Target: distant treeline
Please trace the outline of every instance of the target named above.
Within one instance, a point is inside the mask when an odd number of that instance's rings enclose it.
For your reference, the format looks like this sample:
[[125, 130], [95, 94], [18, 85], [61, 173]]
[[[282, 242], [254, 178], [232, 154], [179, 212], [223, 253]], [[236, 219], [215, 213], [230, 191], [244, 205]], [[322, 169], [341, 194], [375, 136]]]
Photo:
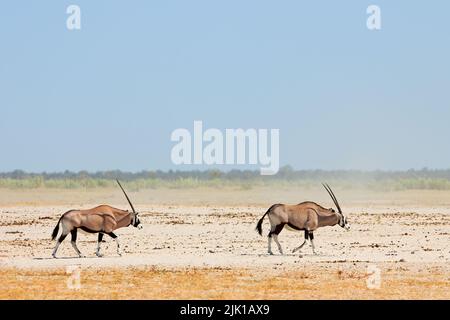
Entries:
[[294, 170], [290, 165], [281, 168], [277, 175], [269, 176], [261, 176], [258, 170], [239, 170], [221, 171], [217, 170], [195, 171], [143, 171], [134, 173], [117, 170], [112, 171], [90, 172], [85, 171], [75, 172], [68, 171], [56, 173], [30, 173], [19, 170], [0, 174], [0, 188], [85, 188], [108, 187], [113, 186], [116, 178], [128, 183], [129, 187], [134, 189], [168, 187], [168, 188], [223, 187], [237, 187], [247, 189], [257, 186], [275, 185], [284, 186], [296, 185], [306, 187], [313, 187], [318, 185], [322, 182], [332, 183], [343, 188], [357, 188], [361, 187], [386, 190], [425, 189], [439, 189], [443, 190], [450, 189], [450, 170], [431, 170], [427, 169], [402, 171], [372, 171], [338, 170], [331, 171], [321, 170]]

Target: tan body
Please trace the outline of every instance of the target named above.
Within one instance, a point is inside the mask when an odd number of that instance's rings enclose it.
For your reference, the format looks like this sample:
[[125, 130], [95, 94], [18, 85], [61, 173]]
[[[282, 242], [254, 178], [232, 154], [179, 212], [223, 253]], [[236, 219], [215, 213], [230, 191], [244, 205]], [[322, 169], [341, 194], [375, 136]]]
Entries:
[[266, 214], [269, 219], [271, 227], [268, 236], [268, 250], [269, 254], [273, 254], [271, 248], [272, 237], [276, 243], [281, 254], [283, 254], [281, 246], [278, 240], [278, 234], [282, 231], [285, 226], [292, 230], [304, 231], [305, 235], [305, 240], [300, 247], [294, 249], [293, 252], [301, 249], [305, 244], [307, 240], [310, 240], [313, 252], [315, 254], [315, 249], [313, 240], [314, 238], [313, 232], [319, 228], [327, 226], [334, 226], [338, 224], [347, 230], [350, 228], [342, 211], [331, 189], [328, 185], [323, 185], [332, 198], [339, 211], [337, 213], [333, 208], [327, 209], [314, 202], [308, 201], [295, 205], [276, 204], [270, 207], [257, 224], [256, 229], [261, 236], [262, 234], [262, 224]]
[[142, 228], [138, 214], [135, 210], [125, 191], [118, 180], [117, 181], [133, 211], [131, 212], [115, 208], [108, 205], [101, 205], [91, 209], [85, 210], [70, 210], [62, 215], [52, 233], [52, 240], [56, 239], [60, 225], [62, 228], [62, 232], [53, 251], [52, 256], [56, 258], [56, 253], [60, 245], [70, 232], [72, 237], [71, 243], [74, 249], [81, 258], [82, 254], [76, 246], [77, 232], [78, 229], [91, 233], [98, 233], [98, 243], [96, 255], [101, 257], [100, 250], [100, 246], [105, 233], [116, 240], [118, 254], [121, 255], [120, 247], [117, 235], [114, 234], [114, 231], [120, 228], [127, 227], [131, 225], [138, 228]]
[[103, 235], [106, 234], [116, 240], [118, 254], [121, 255], [120, 246], [117, 235], [114, 234], [114, 231], [120, 228], [129, 226], [134, 221], [135, 213], [119, 209], [106, 205], [102, 205], [91, 209], [85, 210], [71, 210], [62, 215], [58, 222], [58, 223], [53, 232], [52, 237], [54, 239], [56, 238], [60, 224], [62, 228], [62, 233], [54, 249], [52, 256], [56, 258], [56, 253], [60, 245], [68, 234], [71, 233], [72, 238], [71, 242], [74, 249], [81, 258], [83, 256], [76, 245], [77, 231], [79, 229], [91, 233], [99, 233], [98, 240], [98, 244], [96, 253], [100, 258], [100, 246], [103, 239]]
[[102, 205], [88, 210], [73, 210], [64, 214], [61, 219], [61, 224], [68, 229], [74, 228], [89, 229], [83, 231], [92, 232], [102, 232], [108, 234], [119, 228], [125, 227], [130, 225], [132, 218], [130, 212], [112, 207], [107, 205]]
[[337, 225], [339, 221], [339, 215], [334, 210], [326, 209], [316, 203], [308, 201], [295, 205], [287, 205], [281, 204], [273, 206], [269, 212], [269, 220], [271, 221], [271, 225], [275, 225], [284, 224], [291, 228], [291, 229], [300, 230], [314, 231], [320, 227]]

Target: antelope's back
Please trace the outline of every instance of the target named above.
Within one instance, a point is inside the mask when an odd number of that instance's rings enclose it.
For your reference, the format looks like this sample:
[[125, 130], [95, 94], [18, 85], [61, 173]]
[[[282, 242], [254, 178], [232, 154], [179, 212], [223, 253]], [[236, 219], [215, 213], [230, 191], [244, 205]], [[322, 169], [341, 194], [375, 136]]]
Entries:
[[288, 221], [287, 223], [293, 226], [298, 229], [302, 230], [307, 229], [312, 230], [316, 227], [318, 220], [317, 216], [317, 212], [319, 205], [313, 202], [305, 202], [295, 205], [285, 205], [284, 209], [286, 212], [288, 217]]
[[110, 214], [114, 215], [119, 214], [119, 215], [128, 214], [128, 212], [127, 211], [112, 207], [113, 206], [105, 205], [102, 205], [98, 206], [89, 210], [84, 210], [87, 212], [98, 214]]

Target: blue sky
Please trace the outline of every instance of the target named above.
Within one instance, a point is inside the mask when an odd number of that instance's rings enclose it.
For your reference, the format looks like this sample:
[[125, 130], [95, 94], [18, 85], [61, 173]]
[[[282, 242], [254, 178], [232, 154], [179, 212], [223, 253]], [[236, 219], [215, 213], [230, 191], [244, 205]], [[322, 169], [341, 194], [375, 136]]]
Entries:
[[[194, 120], [202, 120], [206, 128], [280, 128], [280, 162], [301, 169], [372, 169], [450, 168], [450, 42], [449, 1], [263, 1], [259, 0], [231, 1], [53, 1], [3, 1], [0, 5], [0, 171], [22, 169], [30, 171], [95, 170], [207, 169], [204, 167], [176, 167], [170, 161], [170, 133], [177, 128], [192, 128]], [[383, 25], [379, 32], [366, 29], [366, 7], [371, 4], [380, 5]], [[80, 5], [82, 30], [69, 32], [66, 27], [66, 7], [71, 4]]]

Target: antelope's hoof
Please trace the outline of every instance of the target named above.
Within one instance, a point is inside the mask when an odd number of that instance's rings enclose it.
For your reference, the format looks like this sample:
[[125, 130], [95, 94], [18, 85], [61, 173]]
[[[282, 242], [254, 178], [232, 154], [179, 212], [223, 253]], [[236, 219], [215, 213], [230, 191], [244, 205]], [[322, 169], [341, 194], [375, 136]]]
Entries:
[[86, 256], [81, 254], [80, 253], [79, 258], [85, 258]]
[[96, 256], [100, 258], [103, 257], [103, 254], [97, 253], [96, 252]]
[[268, 252], [269, 255], [273, 255], [273, 252]]
[[52, 256], [55, 260], [57, 258], [56, 255], [52, 254]]
[[121, 258], [122, 254], [121, 251], [120, 253], [119, 251], [118, 254]]

